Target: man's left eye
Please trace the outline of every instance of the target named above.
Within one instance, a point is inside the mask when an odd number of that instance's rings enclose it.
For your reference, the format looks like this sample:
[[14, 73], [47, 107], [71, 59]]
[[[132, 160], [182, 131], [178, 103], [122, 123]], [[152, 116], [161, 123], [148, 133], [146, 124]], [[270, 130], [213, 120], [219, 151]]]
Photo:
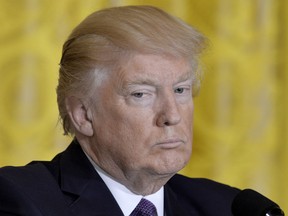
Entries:
[[175, 93], [176, 93], [180, 94], [184, 92], [184, 88], [177, 88], [175, 89]]
[[144, 94], [145, 93], [139, 92], [135, 92], [137, 93], [133, 93], [132, 95], [137, 98], [142, 98]]

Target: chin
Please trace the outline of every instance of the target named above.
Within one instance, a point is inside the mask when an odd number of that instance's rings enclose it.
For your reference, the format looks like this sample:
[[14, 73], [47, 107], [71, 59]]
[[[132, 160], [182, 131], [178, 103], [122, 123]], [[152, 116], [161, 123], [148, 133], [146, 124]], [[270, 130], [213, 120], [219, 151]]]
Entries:
[[171, 177], [184, 168], [187, 164], [189, 160], [184, 160], [182, 157], [180, 160], [176, 158], [177, 159], [171, 159], [167, 161], [167, 160], [157, 165], [160, 165], [157, 167], [155, 167], [155, 170], [158, 175], [166, 175]]
[[171, 176], [171, 177], [178, 172], [184, 168], [190, 160], [191, 152], [189, 149], [183, 149], [185, 148], [180, 149], [167, 150], [159, 152], [158, 152], [152, 156], [144, 158], [146, 166], [144, 166], [153, 173], [160, 176], [166, 176], [164, 175]]

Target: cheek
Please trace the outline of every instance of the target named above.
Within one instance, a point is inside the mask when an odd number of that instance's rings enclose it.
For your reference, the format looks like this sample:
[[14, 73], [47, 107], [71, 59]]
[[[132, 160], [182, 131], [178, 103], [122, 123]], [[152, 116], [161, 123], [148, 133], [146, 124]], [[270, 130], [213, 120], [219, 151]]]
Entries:
[[131, 150], [138, 149], [139, 149], [145, 146], [147, 141], [152, 134], [151, 135], [153, 129], [152, 128], [151, 120], [150, 119], [151, 117], [138, 113], [133, 115], [131, 112], [131, 115], [127, 116], [126, 118], [120, 119], [118, 126], [115, 130], [118, 130], [118, 134], [123, 144], [127, 146], [127, 148], [131, 148]]
[[189, 106], [185, 107], [187, 108], [183, 108], [182, 113], [182, 119], [185, 125], [191, 129], [192, 129], [193, 125], [193, 117], [194, 109], [193, 105]]
[[106, 115], [106, 117], [102, 115], [103, 118], [97, 122], [102, 122], [96, 129], [97, 134], [103, 138], [102, 143], [108, 143], [115, 149], [123, 150], [127, 149], [132, 152], [135, 148], [141, 147], [140, 142], [145, 143], [145, 141], [149, 136], [149, 132], [151, 129], [151, 116], [149, 119], [149, 115], [145, 115], [145, 114], [138, 111], [133, 113], [133, 110], [126, 109], [126, 110], [122, 109], [118, 109], [117, 112], [109, 111], [110, 115]]
[[192, 148], [193, 132], [193, 105], [191, 109], [191, 107], [188, 107], [185, 111], [182, 116], [183, 124], [182, 122], [182, 127], [186, 137], [187, 137], [187, 144], [186, 148], [188, 149]]

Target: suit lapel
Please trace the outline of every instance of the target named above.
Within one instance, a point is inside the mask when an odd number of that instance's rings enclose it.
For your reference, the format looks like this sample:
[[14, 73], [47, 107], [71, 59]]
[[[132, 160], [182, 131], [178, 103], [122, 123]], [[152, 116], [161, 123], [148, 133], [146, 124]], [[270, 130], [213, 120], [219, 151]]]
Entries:
[[200, 216], [199, 212], [192, 206], [190, 205], [185, 204], [183, 199], [180, 198], [174, 190], [170, 187], [169, 182], [164, 186], [164, 200], [165, 216]]
[[164, 188], [164, 202], [165, 216], [186, 216], [187, 214], [183, 208], [179, 205], [179, 201], [176, 194], [174, 192], [168, 185], [165, 185]]
[[105, 184], [83, 152], [79, 144], [75, 140], [63, 154], [60, 160], [60, 184], [66, 200], [72, 211], [78, 216], [87, 216], [108, 215], [123, 216], [122, 212], [116, 201], [106, 185]]
[[[96, 171], [82, 150], [77, 141], [73, 141], [67, 149], [67, 150], [63, 152], [60, 158], [60, 165], [59, 180], [61, 189], [64, 194], [64, 197], [71, 211], [78, 216], [101, 216], [105, 215], [122, 216], [124, 215], [110, 191]], [[182, 202], [184, 201], [175, 192], [168, 182], [164, 187], [164, 198], [165, 216], [200, 216], [195, 209]]]

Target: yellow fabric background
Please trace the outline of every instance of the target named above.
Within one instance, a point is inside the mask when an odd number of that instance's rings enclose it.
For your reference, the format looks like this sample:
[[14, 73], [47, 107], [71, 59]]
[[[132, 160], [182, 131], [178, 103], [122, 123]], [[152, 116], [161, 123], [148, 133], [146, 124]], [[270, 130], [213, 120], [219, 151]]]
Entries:
[[195, 98], [195, 122], [193, 155], [190, 163], [181, 173], [195, 177], [206, 177], [242, 188], [253, 188], [270, 197], [280, 204], [288, 214], [288, 174], [287, 170], [288, 158], [288, 96], [288, 61], [286, 61], [288, 49], [288, 1], [275, 0], [157, 0], [52, 0], [0, 0], [0, 155], [0, 166], [25, 164], [32, 160], [47, 160], [66, 147], [71, 138], [62, 136], [62, 129], [57, 123], [57, 112], [55, 88], [57, 83], [58, 64], [61, 52], [61, 46], [73, 27], [91, 12], [105, 7], [132, 4], [149, 4], [157, 6], [183, 19], [193, 25], [210, 38], [211, 47], [202, 60], [205, 76], [199, 97]]

